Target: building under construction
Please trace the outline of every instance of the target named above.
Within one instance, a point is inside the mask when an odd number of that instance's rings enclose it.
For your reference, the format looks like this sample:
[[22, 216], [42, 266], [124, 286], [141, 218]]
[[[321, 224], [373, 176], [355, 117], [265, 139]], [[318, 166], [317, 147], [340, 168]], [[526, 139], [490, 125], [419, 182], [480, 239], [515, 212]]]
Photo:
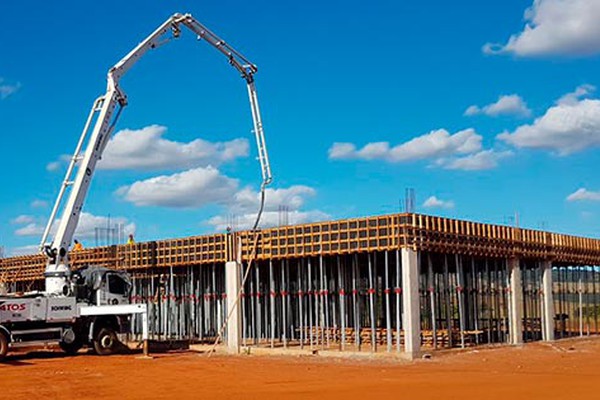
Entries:
[[[222, 234], [218, 234], [89, 249], [70, 254], [74, 266], [101, 265], [129, 271], [133, 280], [132, 301], [149, 305], [150, 337], [156, 340], [202, 342], [213, 342], [227, 319], [227, 343], [232, 346], [320, 349], [368, 352], [405, 352], [413, 356], [422, 350], [541, 340], [596, 334], [600, 317], [600, 240], [506, 226], [492, 225], [410, 213], [406, 213]], [[40, 255], [0, 259], [0, 278], [9, 291], [28, 291], [43, 288], [44, 257]]]

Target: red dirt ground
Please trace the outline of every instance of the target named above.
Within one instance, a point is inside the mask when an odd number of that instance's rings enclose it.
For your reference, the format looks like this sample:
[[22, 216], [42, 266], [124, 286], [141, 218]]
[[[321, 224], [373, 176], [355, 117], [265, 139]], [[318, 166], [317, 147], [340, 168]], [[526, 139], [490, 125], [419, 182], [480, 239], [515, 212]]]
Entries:
[[460, 352], [435, 353], [432, 359], [409, 362], [385, 359], [369, 360], [350, 358], [327, 358], [316, 356], [244, 356], [236, 357], [214, 356], [209, 359], [206, 355], [191, 352], [154, 355], [154, 359], [143, 359], [133, 355], [102, 357], [87, 355], [68, 357], [58, 353], [35, 353], [24, 356], [13, 356], [0, 366], [0, 399], [168, 399], [233, 398], [248, 399], [293, 398], [370, 399], [385, 396], [389, 398], [448, 399], [598, 399], [600, 384], [600, 339], [562, 341], [551, 344], [536, 343], [523, 346], [472, 350]]

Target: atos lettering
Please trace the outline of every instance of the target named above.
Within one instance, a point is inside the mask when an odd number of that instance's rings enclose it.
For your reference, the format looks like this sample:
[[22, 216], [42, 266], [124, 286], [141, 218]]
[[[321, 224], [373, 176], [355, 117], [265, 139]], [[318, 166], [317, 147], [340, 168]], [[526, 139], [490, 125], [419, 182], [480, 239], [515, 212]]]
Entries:
[[0, 305], [0, 311], [9, 311], [13, 312], [22, 311], [26, 310], [26, 306], [28, 306], [24, 303], [13, 303], [1, 302]]

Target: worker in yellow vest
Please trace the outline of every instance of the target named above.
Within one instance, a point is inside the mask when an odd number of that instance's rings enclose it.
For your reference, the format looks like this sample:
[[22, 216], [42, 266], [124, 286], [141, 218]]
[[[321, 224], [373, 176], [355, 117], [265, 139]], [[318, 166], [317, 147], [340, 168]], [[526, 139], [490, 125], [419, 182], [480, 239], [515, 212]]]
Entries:
[[131, 245], [135, 244], [135, 240], [134, 239], [133, 234], [129, 234], [127, 242], [127, 245]]
[[76, 239], [75, 238], [74, 243], [73, 251], [82, 251], [83, 249], [83, 245]]

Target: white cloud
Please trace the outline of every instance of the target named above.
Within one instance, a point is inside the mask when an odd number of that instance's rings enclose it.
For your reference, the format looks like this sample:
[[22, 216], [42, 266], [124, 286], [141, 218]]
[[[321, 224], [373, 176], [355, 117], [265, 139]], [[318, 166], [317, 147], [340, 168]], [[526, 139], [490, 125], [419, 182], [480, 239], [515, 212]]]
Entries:
[[446, 169], [471, 171], [480, 170], [487, 170], [497, 168], [499, 160], [509, 157], [514, 154], [510, 151], [497, 151], [490, 149], [489, 150], [485, 150], [462, 157], [446, 160], [440, 160], [440, 165]]
[[0, 77], [0, 100], [4, 100], [5, 99], [16, 92], [21, 88], [21, 84], [18, 82], [14, 84], [5, 83], [4, 79]]
[[423, 204], [423, 207], [428, 208], [436, 208], [449, 209], [454, 208], [455, 205], [453, 201], [449, 200], [443, 200], [439, 199], [435, 196], [429, 196], [431, 197], [427, 198]]
[[484, 53], [497, 54], [507, 53], [525, 57], [548, 56], [581, 56], [599, 54], [600, 52], [600, 2], [596, 0], [534, 0], [532, 6], [525, 11], [525, 19], [526, 23], [523, 31], [511, 36], [505, 45], [488, 43], [483, 48]]
[[19, 215], [18, 217], [14, 218], [11, 222], [14, 224], [20, 225], [27, 224], [31, 223], [35, 221], [35, 217], [31, 215]]
[[469, 116], [473, 116], [481, 113], [482, 111], [480, 107], [476, 105], [471, 105], [465, 110], [464, 115]]
[[531, 115], [531, 111], [523, 99], [518, 94], [513, 94], [509, 95], [501, 95], [495, 103], [492, 103], [482, 107], [475, 105], [468, 107], [464, 114], [470, 116], [481, 114], [494, 117], [501, 116], [508, 116], [527, 117]]
[[579, 86], [572, 92], [566, 94], [561, 97], [557, 102], [558, 105], [576, 105], [579, 100], [592, 94], [596, 89], [593, 85], [585, 84]]
[[[151, 125], [138, 130], [126, 129], [117, 132], [109, 141], [101, 159], [98, 164], [98, 169], [111, 170], [168, 170], [187, 169], [200, 166], [217, 165], [232, 161], [238, 158], [247, 157], [249, 153], [249, 143], [247, 139], [240, 138], [225, 142], [211, 142], [201, 139], [196, 139], [190, 142], [180, 142], [169, 140], [163, 137], [167, 131], [166, 127], [158, 125]], [[49, 171], [56, 171], [71, 160], [69, 155], [61, 155], [58, 160], [49, 163], [45, 168]]]
[[[304, 204], [307, 197], [314, 197], [316, 193], [315, 189], [302, 185], [295, 185], [288, 188], [281, 188], [277, 189], [267, 188], [265, 194], [265, 211], [277, 211], [279, 206], [286, 206], [290, 210], [299, 210]], [[231, 209], [237, 212], [256, 211], [260, 204], [260, 193], [250, 188], [246, 187], [236, 193], [230, 206]]]
[[[79, 221], [74, 237], [82, 240], [85, 239], [89, 240], [95, 238], [96, 228], [101, 227], [103, 228], [107, 226], [109, 221], [107, 217], [94, 215], [86, 212], [82, 212]], [[41, 219], [36, 219], [29, 222], [23, 222], [26, 224], [15, 231], [15, 235], [20, 236], [37, 236], [41, 237], [45, 228], [45, 224], [42, 224]], [[119, 225], [123, 225], [126, 234], [135, 233], [136, 228], [135, 223], [131, 222], [126, 218], [122, 217], [110, 217], [110, 226]], [[59, 221], [56, 221], [51, 230], [51, 234], [55, 232], [58, 225]]]
[[126, 200], [140, 206], [160, 206], [180, 208], [198, 207], [212, 203], [223, 204], [229, 201], [235, 194], [238, 188], [238, 181], [223, 175], [215, 167], [207, 166], [188, 170], [170, 175], [163, 175], [136, 182], [128, 186], [124, 186], [117, 190], [117, 194]]
[[44, 228], [42, 225], [35, 222], [31, 222], [16, 230], [15, 233], [18, 236], [40, 236], [43, 234]]
[[53, 172], [58, 170], [61, 168], [62, 164], [60, 161], [55, 161], [48, 163], [46, 166], [46, 170], [50, 172]]
[[600, 100], [594, 99], [579, 99], [590, 92], [590, 86], [581, 86], [574, 92], [561, 97], [555, 106], [550, 107], [543, 116], [536, 119], [533, 123], [520, 126], [513, 133], [505, 132], [497, 136], [500, 140], [520, 148], [530, 148], [551, 150], [563, 156], [578, 152], [590, 148], [600, 146]]
[[[232, 224], [237, 229], [243, 229], [251, 227], [254, 223], [260, 203], [260, 193], [248, 187], [240, 189], [238, 180], [223, 175], [215, 168], [210, 166], [206, 168], [197, 168], [170, 175], [160, 176], [137, 182], [117, 190], [117, 195], [138, 206], [157, 206], [179, 208], [201, 207], [207, 205], [214, 204], [222, 206], [225, 210], [224, 215], [219, 215], [209, 219], [206, 223], [221, 231]], [[324, 219], [329, 215], [318, 210], [301, 210], [305, 203], [307, 198], [315, 196], [316, 192], [313, 188], [301, 185], [295, 185], [288, 188], [273, 189], [269, 187], [266, 191], [264, 212], [261, 221], [261, 227], [276, 225], [282, 215], [279, 211], [280, 206], [286, 207], [287, 220], [291, 223], [300, 223]]]
[[63, 166], [69, 163], [71, 158], [71, 156], [64, 154], [60, 156], [58, 160], [50, 162], [46, 165], [46, 170], [50, 172], [54, 172], [58, 171], [63, 168]]
[[29, 245], [12, 248], [8, 250], [8, 256], [12, 256], [33, 255], [39, 253], [39, 245], [37, 244], [31, 244], [33, 245]]
[[334, 143], [329, 150], [329, 158], [333, 160], [382, 160], [392, 163], [407, 162], [419, 160], [429, 160], [433, 166], [442, 167], [446, 169], [469, 170], [470, 171], [496, 168], [499, 160], [512, 155], [510, 151], [498, 151], [491, 149], [486, 150], [482, 149], [482, 136], [476, 133], [475, 129], [467, 129], [451, 134], [443, 128], [418, 137], [391, 148], [388, 142], [372, 142], [359, 149], [352, 143]]
[[600, 191], [590, 191], [585, 188], [581, 188], [567, 196], [566, 200], [571, 202], [576, 201], [600, 201]]
[[[298, 224], [323, 220], [330, 218], [330, 215], [319, 210], [301, 210], [307, 199], [316, 195], [315, 189], [307, 186], [297, 185], [287, 188], [267, 189], [265, 195], [265, 205], [260, 224], [260, 228], [275, 226], [281, 223]], [[206, 222], [217, 230], [224, 230], [230, 226], [235, 229], [248, 229], [254, 225], [260, 202], [260, 193], [249, 188], [245, 188], [236, 193], [227, 207], [227, 217], [221, 215], [211, 218]]]
[[391, 147], [388, 142], [379, 142], [369, 143], [359, 150], [351, 143], [334, 143], [329, 150], [329, 158], [335, 160], [350, 160], [354, 159], [369, 160], [383, 160], [394, 163], [427, 159], [433, 160], [454, 155], [469, 154], [481, 150], [482, 137], [476, 133], [474, 129], [466, 129], [453, 134], [444, 129], [439, 129], [415, 138], [407, 142]]
[[141, 129], [135, 130], [125, 129], [118, 132], [109, 140], [102, 159], [98, 164], [99, 168], [106, 169], [170, 170], [182, 168], [190, 168], [200, 166], [216, 165], [249, 155], [249, 142], [245, 139], [237, 139], [226, 142], [211, 142], [200, 139], [185, 143], [168, 140], [163, 137], [167, 130], [165, 126], [151, 125]]
[[[256, 217], [256, 213], [247, 213], [239, 215], [235, 214], [225, 217], [220, 215], [211, 218], [206, 222], [210, 225], [217, 231], [223, 231], [230, 227], [236, 230], [250, 229], [254, 225]], [[306, 223], [327, 220], [331, 218], [329, 214], [316, 210], [303, 211], [295, 210], [286, 213], [285, 216], [289, 225]], [[261, 215], [260, 228], [266, 228], [280, 225], [283, 214], [277, 211], [266, 211]]]
[[30, 204], [31, 208], [45, 208], [49, 206], [48, 202], [43, 200], [38, 199], [34, 199]]

